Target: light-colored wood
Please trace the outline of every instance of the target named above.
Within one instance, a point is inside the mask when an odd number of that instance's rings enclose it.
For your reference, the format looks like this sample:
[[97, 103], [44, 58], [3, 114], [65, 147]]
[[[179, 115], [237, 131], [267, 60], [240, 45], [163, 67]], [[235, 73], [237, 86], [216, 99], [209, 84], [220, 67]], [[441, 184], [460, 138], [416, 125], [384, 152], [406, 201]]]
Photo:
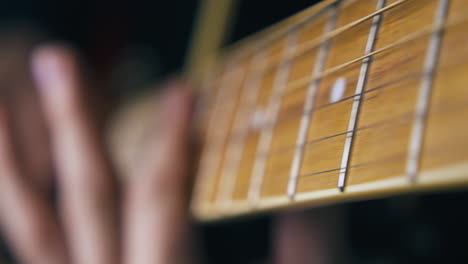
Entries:
[[[308, 139], [309, 143], [306, 147], [303, 164], [297, 189], [297, 194], [314, 190], [336, 188], [339, 174], [346, 137], [351, 111], [354, 101], [354, 95], [360, 74], [361, 62], [347, 67], [322, 79], [317, 98], [316, 108], [312, 116]], [[332, 44], [326, 69], [334, 67], [365, 54], [365, 48], [369, 37], [372, 20], [368, 20], [356, 26], [354, 30], [345, 32], [332, 39]], [[370, 0], [368, 1], [346, 1], [340, 8], [338, 12], [338, 21], [337, 28], [343, 27], [375, 11], [378, 1]], [[330, 95], [336, 81], [343, 77], [346, 83], [342, 99], [337, 102], [330, 102]]]
[[[387, 0], [385, 11], [376, 10], [377, 0], [344, 0], [337, 3], [331, 1], [288, 21], [276, 26], [229, 49], [221, 62], [225, 64], [234, 58], [241, 58], [250, 52], [250, 56], [263, 52], [268, 53], [265, 67], [249, 72], [252, 79], [257, 78], [259, 93], [249, 111], [244, 111], [243, 123], [244, 135], [236, 174], [226, 167], [222, 174], [229, 174], [233, 183], [231, 200], [225, 208], [214, 207], [211, 200], [210, 209], [202, 212], [195, 209], [195, 214], [201, 219], [208, 220], [282, 208], [293, 208], [299, 206], [311, 206], [391, 195], [401, 193], [468, 186], [468, 147], [466, 137], [468, 133], [468, 93], [467, 86], [468, 58], [466, 30], [468, 26], [468, 0], [450, 0], [447, 23], [443, 26], [442, 45], [435, 75], [421, 154], [421, 170], [414, 183], [406, 176], [411, 130], [416, 119], [415, 112], [422, 80], [427, 73], [424, 72], [430, 41], [440, 28], [435, 25], [435, 18], [443, 0]], [[337, 188], [338, 179], [350, 115], [362, 63], [368, 57], [371, 62], [362, 98], [349, 164], [346, 189], [342, 192]], [[298, 47], [305, 47], [304, 43], [321, 43], [329, 38], [331, 42], [323, 73], [312, 77], [313, 68], [320, 45], [311, 46], [310, 50], [298, 49], [299, 55], [284, 59], [279, 56], [279, 50], [284, 49], [285, 35], [294, 29], [299, 31]], [[288, 198], [287, 188], [293, 157], [298, 147], [297, 138], [301, 118], [305, 115], [310, 115], [310, 125], [294, 201]], [[252, 205], [248, 200], [248, 192], [252, 185], [252, 171], [260, 157], [266, 161], [258, 203]], [[252, 128], [250, 123], [255, 112], [267, 112], [274, 99], [279, 100], [279, 111], [273, 127], [268, 125]], [[273, 83], [281, 63], [290, 60], [291, 66], [285, 92], [277, 98], [272, 93]], [[374, 15], [382, 14], [381, 24], [378, 29], [375, 51], [368, 54], [364, 53]], [[308, 87], [313, 80], [319, 83], [313, 109], [308, 113], [303, 113]], [[336, 29], [330, 34], [323, 32], [328, 10], [338, 7]], [[258, 153], [259, 135], [272, 128], [272, 138], [267, 153]], [[345, 90], [337, 102], [332, 102], [330, 97], [339, 78], [346, 81]], [[240, 145], [233, 131], [230, 147]]]
[[[197, 131], [203, 146], [192, 204], [194, 214], [201, 220], [212, 220], [284, 208], [315, 206], [361, 199], [369, 199], [402, 193], [462, 188], [468, 186], [468, 123], [466, 119], [468, 115], [468, 34], [468, 0], [449, 0], [449, 10], [446, 24], [439, 28], [435, 24], [435, 16], [442, 0], [387, 0], [386, 8], [375, 11], [377, 0], [327, 0], [225, 50], [222, 55], [212, 63], [217, 66], [209, 71], [203, 66], [198, 74], [204, 77], [197, 116]], [[419, 172], [414, 183], [406, 175], [409, 147], [421, 82], [427, 73], [423, 72], [431, 39], [440, 28], [444, 29], [439, 60], [435, 72], [431, 99], [424, 133]], [[148, 97], [145, 103], [138, 103], [117, 121], [119, 135], [112, 136], [122, 171], [132, 170], [138, 157], [138, 149], [152, 128], [136, 129], [150, 117], [156, 98]], [[371, 61], [349, 162], [346, 190], [342, 192], [337, 188], [338, 178], [355, 90], [362, 63], [368, 57]], [[289, 199], [287, 190], [293, 158], [298, 147], [297, 138], [303, 116], [311, 117], [294, 200]], [[259, 200], [253, 205], [248, 199], [254, 167], [261, 158], [266, 163], [259, 191]], [[377, 36], [375, 51], [368, 54], [363, 54], [373, 17], [379, 14], [383, 17]], [[282, 95], [274, 94], [273, 88], [279, 69], [287, 60], [291, 63], [286, 86]], [[323, 72], [313, 75], [319, 49], [326, 40], [331, 41]], [[346, 78], [346, 88], [340, 101], [332, 103], [329, 97], [338, 78]], [[298, 32], [299, 36], [295, 54], [284, 57], [287, 36], [294, 31]], [[317, 82], [318, 88], [313, 109], [304, 112], [308, 88], [312, 82]], [[324, 28], [333, 7], [338, 9], [335, 29], [325, 34]], [[258, 147], [261, 135], [271, 130], [271, 141], [265, 154]], [[275, 105], [280, 108], [274, 121], [264, 117]], [[126, 133], [131, 127], [133, 134]]]
[[[236, 178], [234, 190], [231, 199], [235, 201], [248, 199], [248, 196], [252, 186], [255, 161], [258, 154], [258, 149], [261, 138], [261, 134], [264, 129], [267, 129], [270, 124], [268, 118], [268, 108], [269, 102], [273, 94], [273, 88], [277, 70], [271, 70], [263, 73], [263, 75], [259, 84], [259, 93], [254, 106], [246, 117], [245, 129], [247, 130], [245, 138], [245, 146], [240, 164], [239, 165], [239, 172]], [[271, 59], [281, 55], [286, 44], [286, 39], [279, 39], [265, 52], [269, 53], [267, 54], [269, 62]], [[260, 124], [255, 124], [256, 121]]]
[[297, 27], [305, 26], [309, 23], [314, 23], [314, 19], [318, 16], [320, 16], [323, 11], [341, 0], [324, 0], [317, 4], [269, 27], [263, 30], [245, 38], [234, 44], [224, 48], [219, 61], [226, 61], [236, 57], [251, 56], [259, 50], [266, 46], [269, 46], [271, 42], [283, 37], [292, 30]]
[[[403, 48], [379, 54], [374, 57], [369, 76], [369, 81], [367, 85], [361, 112], [354, 150], [352, 154], [351, 165], [348, 181], [349, 185], [363, 183], [393, 177], [404, 177], [409, 147], [410, 137], [417, 100], [419, 95], [418, 90], [420, 86], [429, 42], [429, 35], [416, 40]], [[421, 26], [418, 21], [428, 24], [432, 24], [438, 5], [438, 1], [425, 1], [418, 5], [407, 2], [383, 15], [383, 20], [377, 44], [377, 49], [395, 42], [404, 37], [420, 30]], [[400, 19], [402, 16], [407, 17], [404, 21]]]
[[[435, 77], [435, 81], [431, 103], [431, 107], [427, 123], [427, 132], [425, 135], [425, 144], [423, 148], [422, 166], [422, 170], [426, 172], [436, 168], [443, 167], [453, 164], [466, 162], [468, 155], [468, 141], [466, 138], [468, 134], [468, 106], [467, 102], [468, 94], [466, 73], [468, 72], [468, 37], [466, 30], [468, 26], [468, 22], [465, 22], [448, 29], [445, 33], [437, 73]], [[466, 6], [467, 2], [462, 0], [453, 0], [450, 7], [448, 21], [450, 22], [460, 15], [466, 14]]]
[[[211, 143], [205, 145], [201, 157], [199, 168], [198, 177], [203, 180], [197, 183], [197, 187], [194, 193], [195, 205], [211, 205], [216, 199], [221, 179], [220, 174], [230, 136], [235, 117], [238, 109], [245, 77], [249, 65], [245, 62], [234, 62], [226, 67], [224, 77], [219, 80], [218, 94], [216, 97], [216, 103], [212, 112], [205, 135], [205, 141]], [[202, 210], [207, 210], [205, 206], [201, 206]]]
[[[290, 172], [295, 154], [298, 147], [296, 144], [300, 126], [306, 96], [313, 87], [304, 87], [299, 91], [291, 93], [290, 89], [290, 84], [295, 82], [295, 80], [303, 78], [307, 76], [313, 76], [315, 72], [321, 71], [319, 63], [321, 59], [319, 55], [320, 49], [316, 48], [311, 50], [302, 57], [298, 57], [289, 62], [291, 68], [284, 92], [279, 99], [280, 103], [277, 119], [272, 129], [273, 137], [269, 153], [265, 153], [266, 157], [266, 169], [263, 178], [263, 184], [259, 194], [263, 200], [266, 196], [279, 195], [285, 195], [285, 186], [289, 179]], [[298, 32], [299, 36], [297, 46], [323, 35], [335, 18], [334, 12], [325, 12]]]
[[191, 45], [189, 45], [188, 56], [185, 67], [187, 76], [194, 81], [198, 83], [200, 81], [207, 69], [211, 69], [216, 64], [216, 60], [219, 55], [220, 50], [229, 30], [231, 21], [231, 17], [237, 6], [237, 0], [225, 0], [221, 1], [215, 0], [203, 0], [199, 6], [197, 23], [194, 28], [194, 32], [192, 36]]

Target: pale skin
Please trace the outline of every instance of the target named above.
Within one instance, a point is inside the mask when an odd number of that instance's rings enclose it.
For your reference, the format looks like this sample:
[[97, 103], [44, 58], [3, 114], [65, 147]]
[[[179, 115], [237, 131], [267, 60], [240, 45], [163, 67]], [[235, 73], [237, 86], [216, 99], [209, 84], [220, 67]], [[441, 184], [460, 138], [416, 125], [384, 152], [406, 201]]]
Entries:
[[[204, 262], [191, 255], [191, 247], [198, 242], [193, 239], [189, 224], [191, 217], [188, 209], [189, 197], [189, 132], [192, 109], [192, 98], [187, 84], [181, 81], [170, 82], [160, 97], [160, 107], [154, 111], [160, 113], [159, 130], [144, 147], [137, 170], [119, 180], [116, 174], [101, 133], [90, 111], [82, 91], [87, 84], [80, 70], [74, 52], [62, 46], [48, 45], [37, 49], [32, 53], [30, 65], [39, 100], [39, 106], [45, 116], [44, 120], [50, 153], [55, 177], [51, 179], [57, 186], [57, 206], [48, 198], [46, 188], [42, 188], [31, 171], [18, 153], [18, 134], [13, 128], [15, 109], [0, 101], [0, 230], [20, 263], [49, 264], [69, 263], [82, 264], [133, 264], [164, 263], [171, 264]], [[338, 210], [314, 210], [312, 214], [290, 213], [278, 217], [275, 230], [274, 255], [269, 263], [329, 263], [336, 258], [336, 246]]]

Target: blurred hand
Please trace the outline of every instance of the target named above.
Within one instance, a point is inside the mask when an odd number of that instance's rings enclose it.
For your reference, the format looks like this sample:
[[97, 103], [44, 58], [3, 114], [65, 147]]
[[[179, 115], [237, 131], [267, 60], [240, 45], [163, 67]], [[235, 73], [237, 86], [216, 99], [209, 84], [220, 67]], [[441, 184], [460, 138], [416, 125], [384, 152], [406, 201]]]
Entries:
[[[32, 57], [32, 71], [44, 114], [51, 148], [57, 194], [56, 199], [50, 199], [47, 192], [48, 188], [40, 188], [33, 180], [22, 159], [18, 158], [17, 135], [14, 131], [11, 108], [0, 102], [0, 227], [21, 263], [50, 264], [66, 263], [85, 264], [114, 264], [118, 263], [135, 264], [158, 263], [168, 264], [191, 263], [197, 262], [190, 249], [192, 242], [188, 209], [189, 180], [187, 170], [189, 156], [189, 123], [191, 116], [191, 98], [187, 85], [177, 81], [169, 84], [161, 98], [159, 113], [159, 131], [150, 135], [138, 155], [139, 159], [130, 174], [122, 178], [116, 177], [114, 168], [110, 161], [103, 135], [99, 130], [83, 92], [86, 83], [80, 73], [75, 55], [66, 48], [58, 46], [48, 46], [36, 50]], [[283, 215], [277, 218], [274, 263], [329, 263], [334, 259], [336, 236], [341, 231], [336, 228], [337, 210], [321, 210], [308, 215], [297, 213]]]
[[184, 226], [187, 219], [187, 201], [186, 180], [188, 123], [191, 111], [189, 91], [179, 83], [174, 83], [163, 97], [164, 127], [157, 137], [147, 147], [140, 169], [123, 185], [120, 193], [116, 176], [109, 160], [102, 135], [94, 122], [82, 92], [84, 82], [73, 54], [64, 48], [51, 46], [39, 49], [32, 56], [32, 71], [38, 88], [41, 105], [44, 109], [51, 142], [58, 194], [56, 207], [29, 179], [17, 155], [10, 111], [4, 105], [0, 105], [0, 218], [1, 228], [19, 259], [24, 263], [114, 263], [181, 263], [181, 249], [186, 238]]

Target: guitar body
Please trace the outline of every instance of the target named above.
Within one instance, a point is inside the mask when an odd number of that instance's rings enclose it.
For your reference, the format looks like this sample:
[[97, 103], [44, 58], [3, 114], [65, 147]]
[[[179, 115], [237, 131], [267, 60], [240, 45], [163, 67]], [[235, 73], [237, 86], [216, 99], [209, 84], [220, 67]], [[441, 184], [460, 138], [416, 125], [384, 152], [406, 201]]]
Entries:
[[312, 7], [223, 51], [214, 64], [203, 72], [200, 85], [200, 101], [197, 121], [202, 147], [192, 206], [195, 216], [201, 220], [209, 221], [286, 208], [307, 207], [388, 196], [400, 194], [465, 188], [468, 184], [468, 74], [468, 0], [329, 0]]

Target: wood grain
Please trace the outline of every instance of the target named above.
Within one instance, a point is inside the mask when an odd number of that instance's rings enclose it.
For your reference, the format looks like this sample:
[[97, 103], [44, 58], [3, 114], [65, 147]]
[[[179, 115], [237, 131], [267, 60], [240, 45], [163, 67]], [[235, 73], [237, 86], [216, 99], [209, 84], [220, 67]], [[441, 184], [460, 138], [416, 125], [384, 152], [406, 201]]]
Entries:
[[[308, 140], [304, 156], [297, 189], [298, 193], [327, 189], [336, 188], [338, 179], [346, 135], [348, 127], [351, 110], [354, 101], [353, 97], [359, 76], [361, 62], [346, 67], [321, 79], [314, 110], [311, 116], [311, 125], [309, 129]], [[364, 55], [366, 45], [372, 21], [370, 20], [356, 26], [352, 31], [347, 31], [333, 38], [326, 65], [325, 70]], [[346, 1], [339, 7], [337, 28], [342, 27], [376, 10], [377, 1]], [[344, 78], [346, 84], [343, 96], [336, 103], [329, 100], [335, 83], [339, 78]]]
[[[467, 102], [468, 94], [466, 73], [468, 72], [468, 38], [466, 31], [468, 23], [464, 22], [456, 26], [449, 28], [445, 33], [438, 69], [436, 76], [431, 103], [431, 107], [427, 125], [427, 132], [425, 136], [425, 142], [422, 160], [422, 170], [426, 172], [432, 169], [449, 166], [453, 164], [462, 164], [468, 162], [468, 141], [466, 138], [468, 134], [468, 124], [467, 120], [468, 112], [468, 104]], [[462, 14], [466, 14], [466, 6], [467, 2], [462, 0], [453, 0], [449, 12], [449, 21]]]
[[[413, 125], [414, 113], [421, 83], [429, 42], [429, 36], [413, 41], [399, 48], [384, 52], [373, 57], [361, 111], [359, 121], [358, 129], [351, 160], [351, 167], [348, 179], [350, 185], [385, 179], [389, 177], [406, 177], [405, 173], [411, 130]], [[434, 19], [438, 1], [419, 1], [418, 4], [408, 2], [384, 14], [376, 46], [380, 48], [398, 41], [402, 38], [417, 31], [421, 26], [418, 21], [430, 24]]]
[[[342, 193], [337, 187], [346, 138], [352, 131], [347, 131], [352, 107], [356, 97], [355, 91], [361, 72], [362, 58], [373, 20], [366, 20], [333, 36], [326, 59], [324, 71], [334, 69], [325, 75], [312, 76], [321, 44], [289, 61], [289, 74], [282, 93], [274, 92], [275, 80], [281, 68], [287, 37], [295, 31], [298, 35], [297, 45], [321, 39], [332, 10], [336, 9], [336, 31], [376, 11], [378, 0], [345, 0], [322, 6], [323, 10], [314, 9], [309, 19], [306, 12], [288, 20], [289, 31], [275, 27], [229, 50], [218, 65], [226, 65], [236, 58], [245, 64], [244, 54], [251, 54], [250, 58], [265, 54], [264, 65], [255, 70], [247, 70], [244, 82], [219, 102], [204, 105], [224, 105], [213, 112], [214, 120], [238, 120], [225, 121], [227, 128], [218, 125], [206, 130], [207, 139], [205, 149], [218, 149], [203, 154], [198, 187], [195, 193], [210, 193], [209, 198], [194, 201], [194, 213], [201, 219], [210, 220], [275, 209], [318, 205], [411, 192], [468, 186], [468, 123], [465, 119], [468, 115], [468, 76], [468, 38], [466, 32], [468, 25], [468, 0], [388, 0], [385, 5], [400, 4], [384, 12], [378, 29], [375, 50], [384, 49], [369, 58], [370, 63], [350, 155], [346, 188]], [[433, 86], [423, 138], [419, 174], [414, 182], [406, 175], [412, 131], [416, 121], [416, 106], [421, 94], [422, 81], [429, 74], [434, 74]], [[429, 44], [439, 29], [435, 27], [435, 17], [443, 1], [449, 1], [447, 21], [443, 28], [442, 43], [435, 72], [423, 72], [429, 57]], [[294, 156], [301, 144], [297, 142], [301, 119], [305, 115], [310, 121], [294, 200], [288, 199], [287, 190]], [[303, 112], [310, 84], [315, 81], [319, 83], [312, 111]], [[273, 110], [275, 106], [280, 106], [277, 115], [272, 115], [263, 126], [253, 126], [252, 119]], [[345, 80], [345, 89], [337, 101], [331, 100], [338, 79]], [[254, 167], [265, 161], [259, 186], [253, 185]], [[271, 141], [265, 154], [259, 149], [259, 141], [271, 133]], [[253, 205], [249, 200], [249, 193], [258, 190], [259, 201]], [[247, 87], [253, 97], [233, 96]], [[240, 97], [234, 105], [227, 102]], [[397, 47], [391, 44], [401, 42]], [[208, 178], [202, 174], [214, 175]]]
[[[281, 97], [279, 111], [275, 125], [272, 129], [273, 137], [271, 147], [267, 157], [266, 166], [261, 189], [261, 197], [281, 195], [286, 195], [286, 191], [285, 187], [288, 181], [292, 162], [297, 148], [297, 136], [299, 132], [301, 118], [302, 118], [305, 100], [308, 92], [308, 85], [299, 90], [291, 91], [290, 87], [292, 83], [307, 76], [312, 76], [315, 69], [319, 49], [316, 48], [311, 50], [303, 56], [298, 57], [291, 62], [290, 71], [284, 92]], [[297, 46], [301, 44], [319, 37], [325, 33], [326, 27], [331, 15], [330, 13], [325, 13], [312, 22], [308, 24], [300, 31]]]

